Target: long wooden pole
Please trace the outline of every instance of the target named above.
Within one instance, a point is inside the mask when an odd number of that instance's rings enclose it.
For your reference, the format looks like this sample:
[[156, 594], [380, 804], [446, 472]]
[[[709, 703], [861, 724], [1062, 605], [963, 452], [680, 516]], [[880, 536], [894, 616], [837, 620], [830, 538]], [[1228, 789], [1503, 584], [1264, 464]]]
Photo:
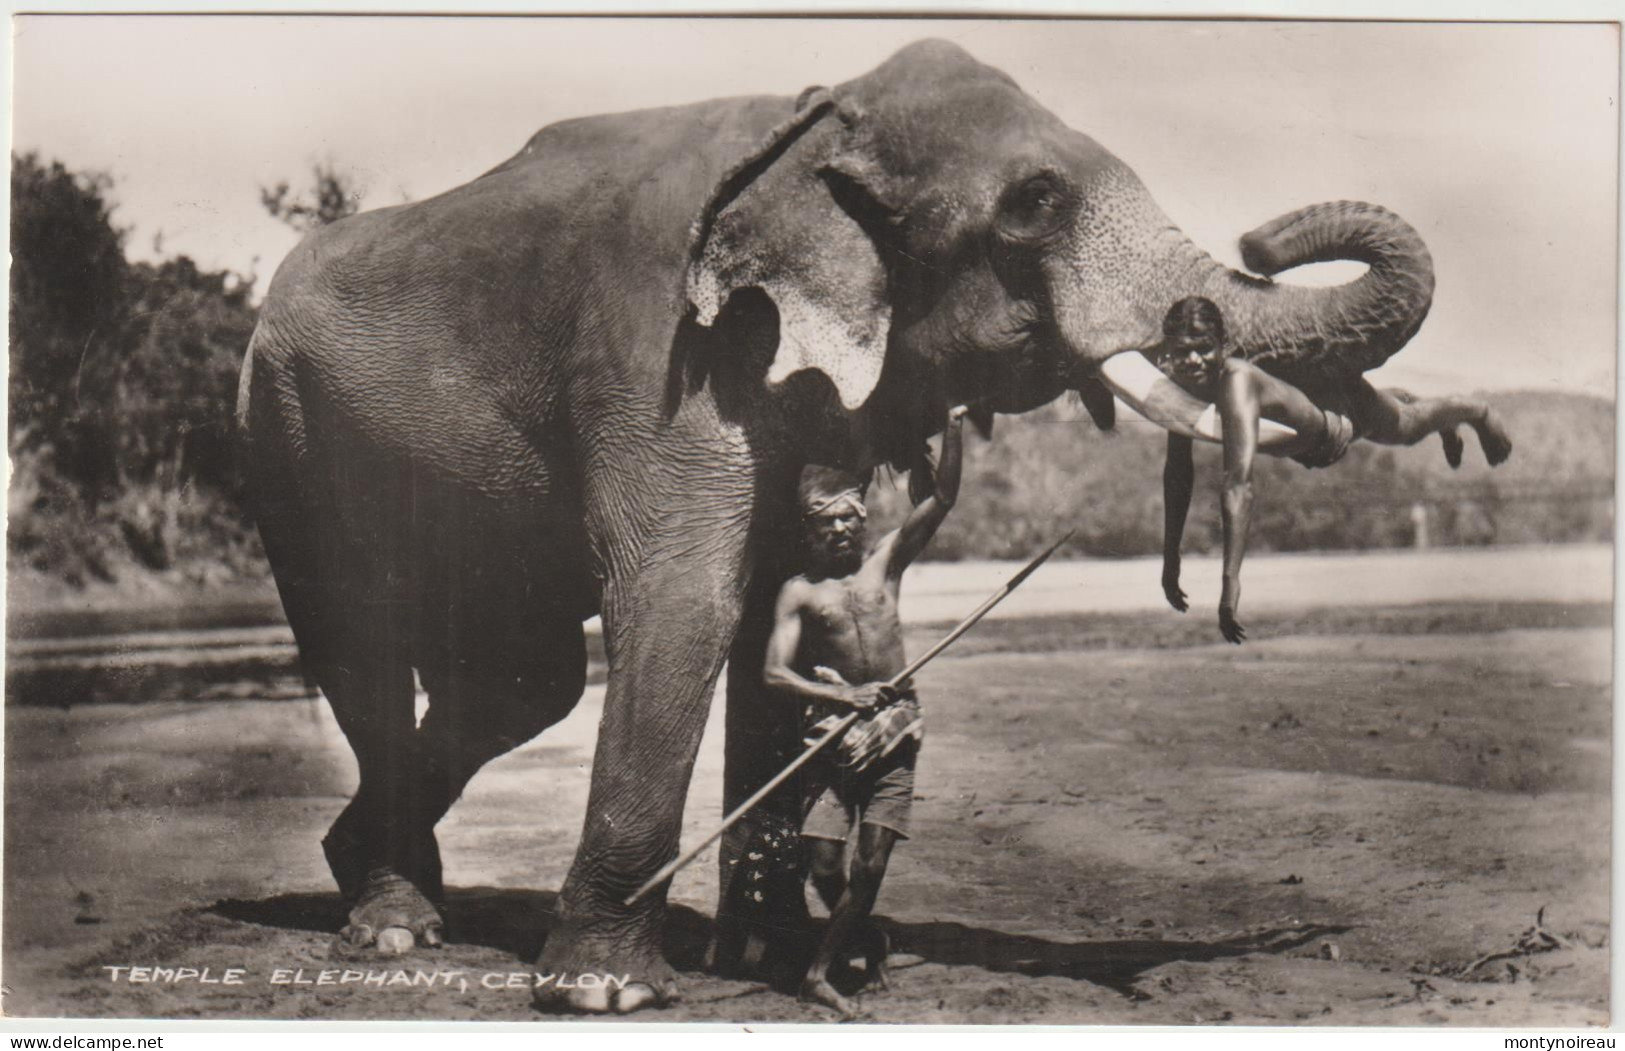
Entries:
[[[854, 711], [843, 718], [821, 738], [725, 817], [721, 825], [687, 853], [667, 864], [624, 901], [627, 906], [632, 905], [694, 860], [763, 799], [844, 732], [864, 712]], [[892, 687], [900, 686], [971, 628], [988, 612], [1017, 588], [1051, 556], [1074, 532], [1070, 531], [1030, 562], [940, 640], [885, 683]]]

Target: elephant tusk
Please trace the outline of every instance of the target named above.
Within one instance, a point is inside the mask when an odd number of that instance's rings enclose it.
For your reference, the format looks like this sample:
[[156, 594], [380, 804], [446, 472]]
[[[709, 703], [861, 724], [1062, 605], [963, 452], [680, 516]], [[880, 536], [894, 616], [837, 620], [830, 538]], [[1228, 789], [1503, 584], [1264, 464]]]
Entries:
[[[1140, 352], [1128, 351], [1113, 356], [1099, 366], [1101, 378], [1110, 390], [1138, 413], [1172, 433], [1195, 439], [1223, 444], [1222, 426], [1216, 406], [1192, 395], [1169, 379]], [[1263, 419], [1259, 427], [1259, 449], [1265, 451], [1282, 449], [1297, 441], [1297, 431], [1273, 420]]]

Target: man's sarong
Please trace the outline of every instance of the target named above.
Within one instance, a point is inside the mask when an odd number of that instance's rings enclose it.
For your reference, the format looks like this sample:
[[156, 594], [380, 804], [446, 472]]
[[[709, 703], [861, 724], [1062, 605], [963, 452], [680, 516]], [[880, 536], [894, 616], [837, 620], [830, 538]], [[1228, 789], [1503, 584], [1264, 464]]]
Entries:
[[[897, 701], [871, 716], [856, 720], [830, 748], [835, 765], [852, 772], [862, 771], [893, 751], [907, 740], [923, 741], [923, 718], [917, 699], [911, 695], [905, 695]], [[804, 741], [809, 746], [820, 742], [844, 716], [831, 714], [812, 724]]]

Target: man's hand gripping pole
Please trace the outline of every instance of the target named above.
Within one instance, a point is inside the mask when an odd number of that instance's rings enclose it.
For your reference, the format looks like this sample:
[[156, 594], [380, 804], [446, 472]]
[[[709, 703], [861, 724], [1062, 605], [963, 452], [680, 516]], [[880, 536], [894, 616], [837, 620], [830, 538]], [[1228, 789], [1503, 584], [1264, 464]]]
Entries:
[[[854, 711], [841, 719], [831, 730], [730, 813], [718, 827], [687, 853], [667, 864], [624, 901], [631, 906], [694, 860], [748, 812], [829, 744], [838, 738], [863, 712]], [[987, 613], [1016, 589], [1070, 538], [1074, 531], [1070, 530], [1056, 542], [1032, 560], [935, 644], [885, 683], [892, 687], [900, 686], [982, 619]]]

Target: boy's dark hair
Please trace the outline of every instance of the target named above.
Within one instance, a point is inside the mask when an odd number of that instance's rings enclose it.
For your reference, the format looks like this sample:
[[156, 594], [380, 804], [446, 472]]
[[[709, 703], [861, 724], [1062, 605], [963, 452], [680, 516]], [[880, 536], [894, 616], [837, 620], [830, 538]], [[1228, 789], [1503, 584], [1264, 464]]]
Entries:
[[1209, 329], [1217, 343], [1224, 344], [1226, 337], [1225, 324], [1222, 312], [1214, 302], [1200, 295], [1181, 299], [1170, 307], [1163, 321], [1163, 334], [1165, 339], [1171, 339], [1180, 332], [1199, 327]]

